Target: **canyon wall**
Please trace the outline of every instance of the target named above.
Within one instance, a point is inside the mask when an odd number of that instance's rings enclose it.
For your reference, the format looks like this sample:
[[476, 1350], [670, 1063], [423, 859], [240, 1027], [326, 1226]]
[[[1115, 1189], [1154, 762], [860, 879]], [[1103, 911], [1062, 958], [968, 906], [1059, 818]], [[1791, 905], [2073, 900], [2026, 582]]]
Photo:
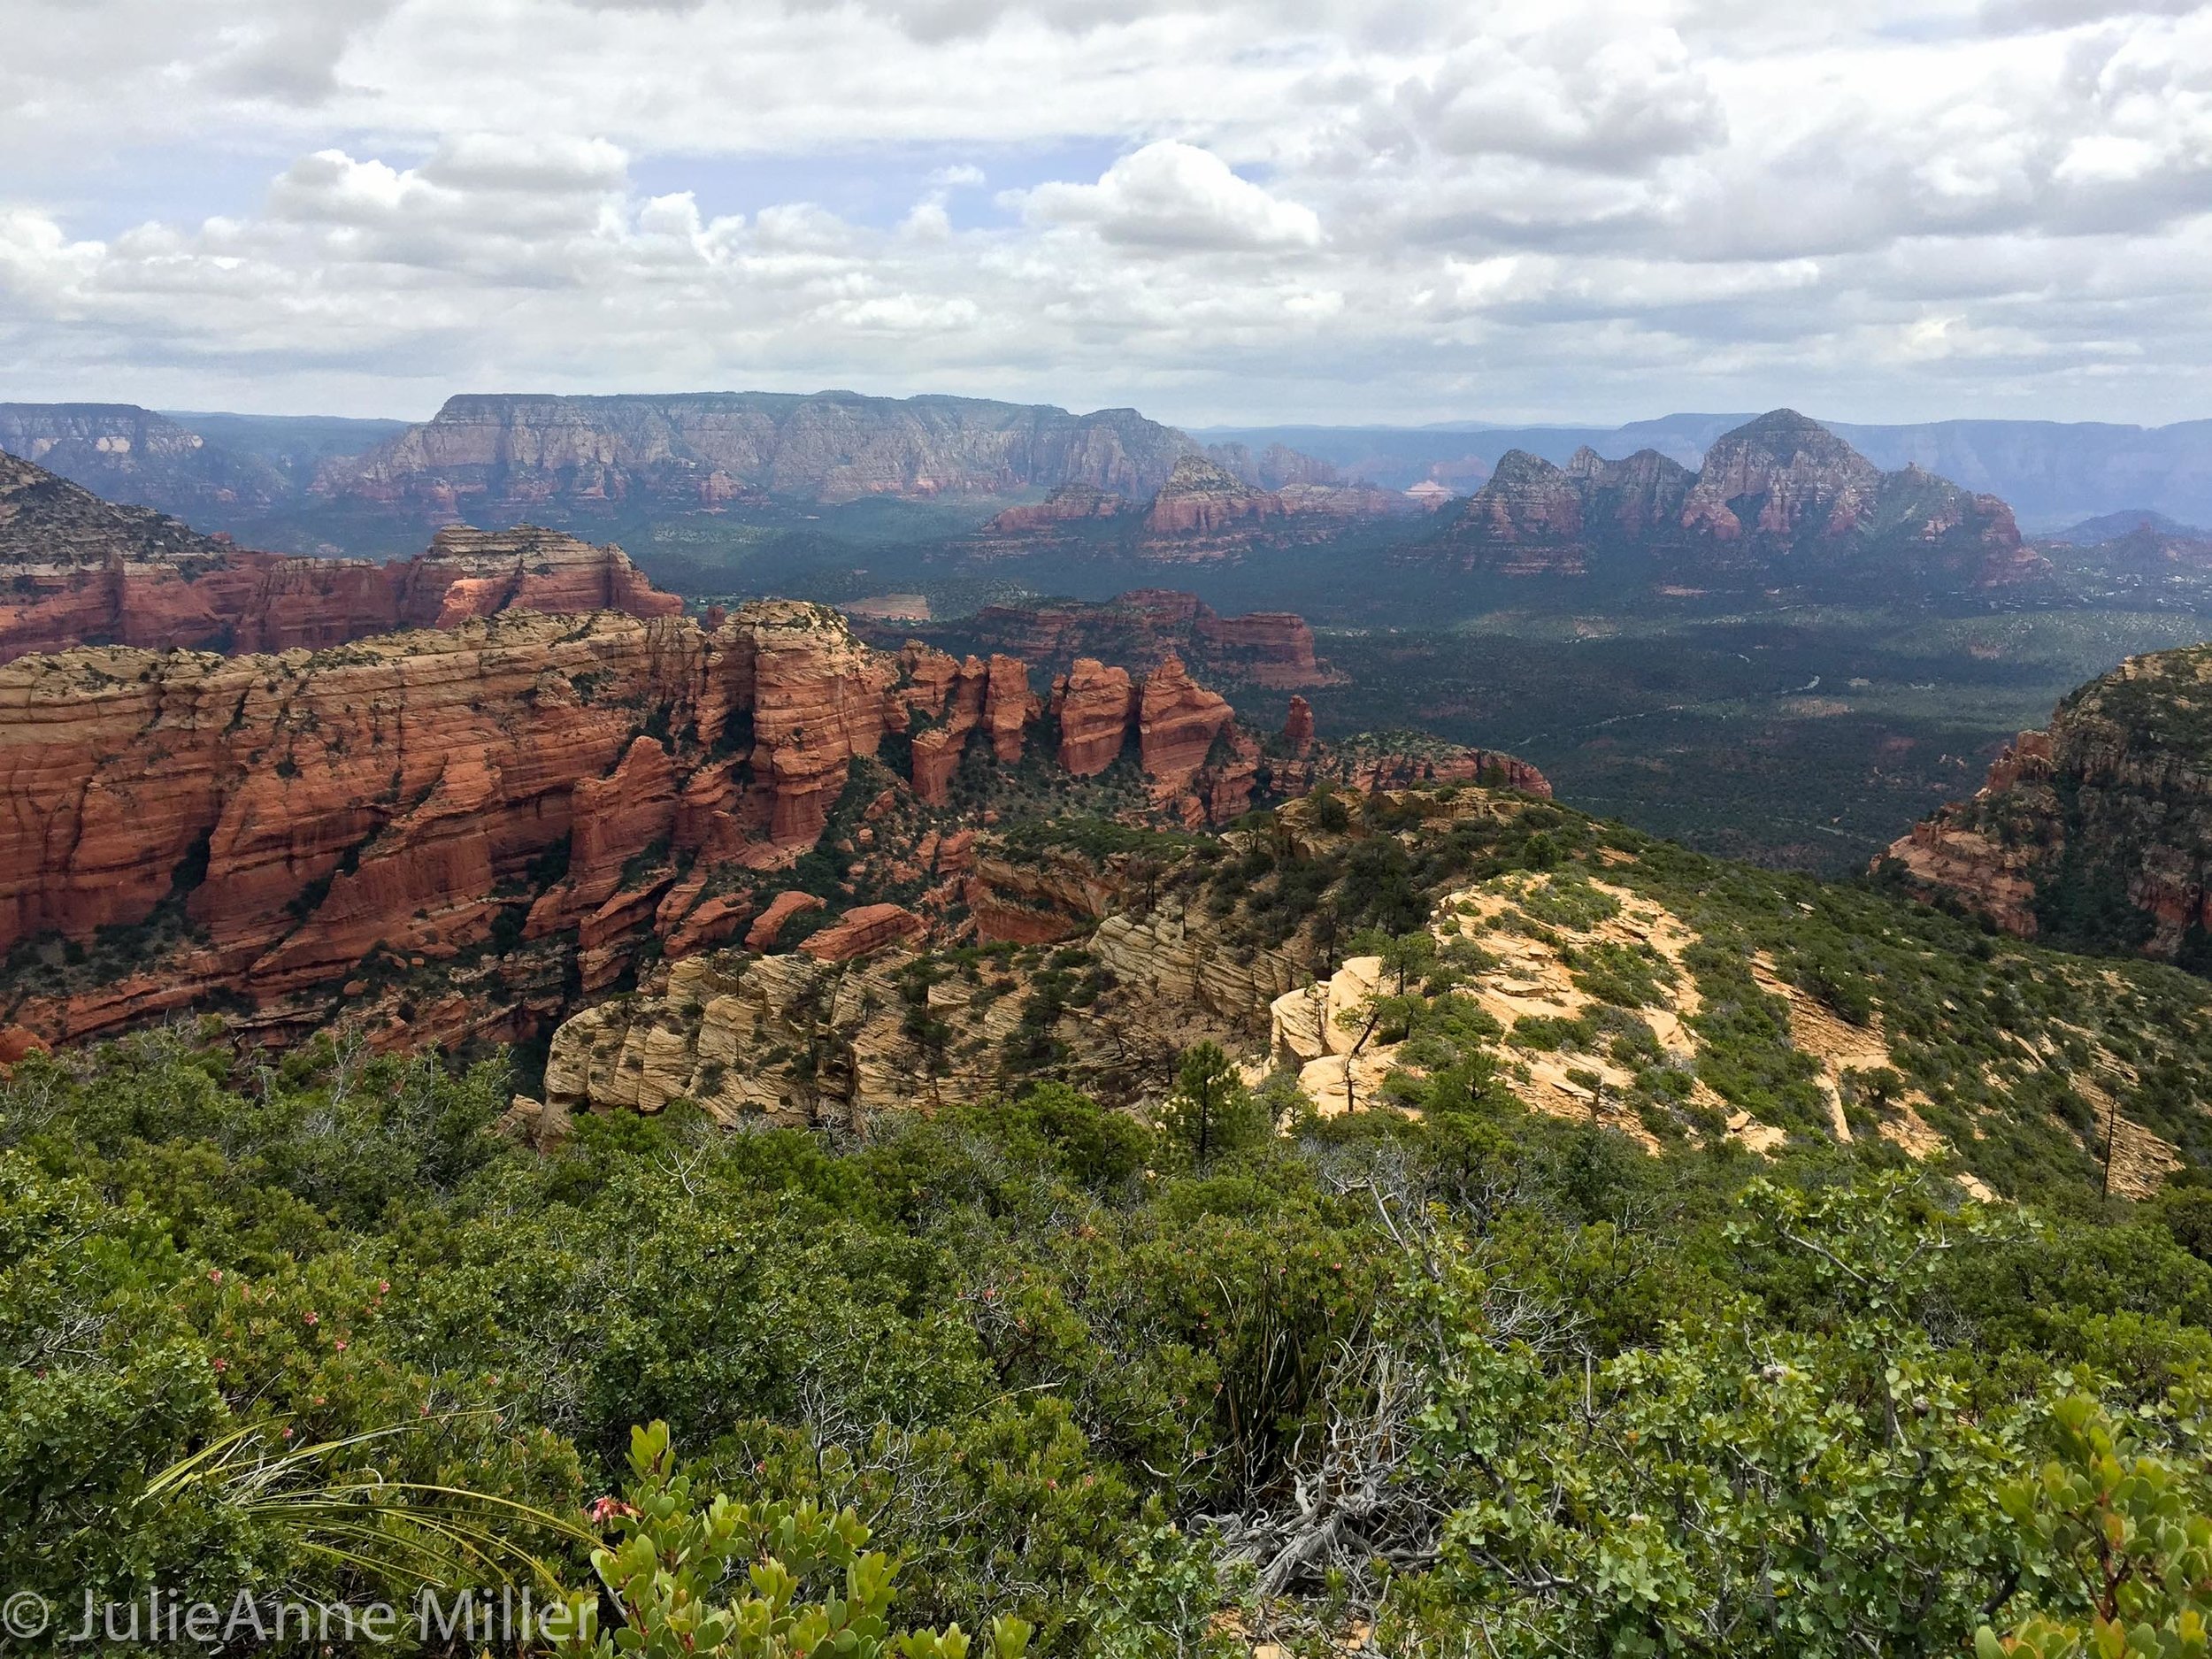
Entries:
[[[11, 957], [11, 1020], [55, 1041], [96, 1035], [162, 1012], [227, 996], [248, 1004], [275, 1034], [329, 1017], [333, 994], [386, 1002], [415, 1040], [512, 1034], [625, 976], [642, 950], [686, 951], [731, 935], [763, 912], [791, 865], [819, 843], [860, 763], [900, 738], [910, 757], [838, 847], [874, 868], [886, 891], [956, 906], [972, 867], [960, 837], [930, 826], [972, 745], [1002, 768], [1030, 753], [1086, 777], [1131, 757], [1152, 808], [1192, 826], [1241, 814], [1252, 802], [1259, 747], [1173, 658], [1140, 677], [1093, 662], [1040, 689], [1021, 660], [871, 650], [825, 607], [768, 601], [736, 610], [710, 633], [687, 618], [505, 611], [317, 650], [229, 657], [97, 646], [25, 657], [0, 669], [0, 949], [46, 941], [35, 964]], [[872, 915], [824, 918], [856, 952], [922, 925], [895, 904]]]
[[2201, 972], [2212, 966], [2212, 645], [2141, 656], [2064, 698], [2046, 731], [2023, 733], [1993, 765], [1983, 787], [1972, 799], [1946, 807], [1897, 841], [1877, 864], [1928, 897], [1947, 897], [2012, 933], [2086, 949], [2131, 950], [2176, 960]]

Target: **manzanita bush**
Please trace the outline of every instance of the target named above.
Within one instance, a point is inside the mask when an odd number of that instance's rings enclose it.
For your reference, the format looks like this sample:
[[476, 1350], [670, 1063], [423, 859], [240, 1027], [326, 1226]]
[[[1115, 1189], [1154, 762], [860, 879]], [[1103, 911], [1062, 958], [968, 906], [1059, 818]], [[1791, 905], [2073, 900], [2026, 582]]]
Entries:
[[[749, 1504], [718, 1493], [701, 1502], [676, 1463], [667, 1424], [658, 1420], [632, 1431], [629, 1466], [633, 1479], [622, 1501], [601, 1500], [593, 1517], [611, 1529], [615, 1542], [592, 1552], [592, 1562], [617, 1620], [610, 1629], [602, 1624], [597, 1597], [584, 1593], [570, 1598], [569, 1638], [561, 1650], [577, 1659], [968, 1659], [972, 1640], [956, 1624], [941, 1630], [892, 1632], [889, 1617], [899, 1563], [890, 1554], [866, 1549], [871, 1532], [849, 1507], [832, 1513], [815, 1502]], [[1033, 1629], [1017, 1617], [995, 1617], [987, 1638], [989, 1659], [1023, 1659]]]

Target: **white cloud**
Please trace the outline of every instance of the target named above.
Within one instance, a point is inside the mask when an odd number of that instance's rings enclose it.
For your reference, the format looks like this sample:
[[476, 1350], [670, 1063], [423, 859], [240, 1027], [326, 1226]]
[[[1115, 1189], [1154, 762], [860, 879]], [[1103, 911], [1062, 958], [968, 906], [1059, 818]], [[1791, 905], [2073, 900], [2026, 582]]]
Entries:
[[1025, 214], [1035, 224], [1089, 226], [1106, 242], [1130, 248], [1184, 250], [1254, 250], [1313, 248], [1322, 241], [1320, 219], [1309, 207], [1279, 197], [1236, 174], [1218, 156], [1187, 143], [1162, 140], [1117, 160], [1094, 184], [1048, 183], [1020, 197]]
[[955, 390], [1152, 407], [1169, 416], [1589, 416], [1790, 401], [1874, 418], [1988, 411], [2166, 419], [2199, 413], [2212, 356], [2212, 6], [2179, 0], [1871, 0], [1854, 14], [1740, 0], [517, 0], [460, 8], [428, 0], [15, 0], [0, 77], [1, 395], [388, 411], [471, 387], [775, 385]]

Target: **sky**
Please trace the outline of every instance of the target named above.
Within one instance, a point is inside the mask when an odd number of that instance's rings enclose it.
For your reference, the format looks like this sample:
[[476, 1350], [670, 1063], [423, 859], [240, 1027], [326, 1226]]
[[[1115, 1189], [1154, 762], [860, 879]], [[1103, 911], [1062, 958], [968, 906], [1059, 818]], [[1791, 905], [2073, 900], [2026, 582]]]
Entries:
[[0, 398], [421, 418], [454, 391], [774, 389], [947, 392], [1144, 411], [1183, 425], [1628, 419], [1678, 410], [1793, 406], [1866, 422], [1999, 416], [2161, 423], [2212, 415], [2212, 6], [2071, 0], [1863, 0], [1849, 7], [1778, 0], [0, 0]]

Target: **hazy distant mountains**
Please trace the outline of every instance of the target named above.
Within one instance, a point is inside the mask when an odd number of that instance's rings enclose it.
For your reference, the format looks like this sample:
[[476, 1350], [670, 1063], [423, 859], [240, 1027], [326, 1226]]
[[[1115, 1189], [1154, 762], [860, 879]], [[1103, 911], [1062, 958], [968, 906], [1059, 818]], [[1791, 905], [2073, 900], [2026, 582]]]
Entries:
[[[1715, 441], [1750, 419], [1738, 414], [1678, 414], [1620, 426], [1280, 427], [1180, 431], [1127, 409], [1087, 412], [966, 397], [879, 398], [833, 392], [577, 397], [497, 394], [455, 396], [428, 422], [156, 411], [127, 404], [0, 403], [0, 446], [114, 498], [244, 532], [266, 514], [324, 524], [342, 542], [363, 513], [411, 512], [497, 520], [603, 513], [612, 505], [655, 512], [711, 507], [759, 495], [790, 500], [1037, 498], [1055, 488], [1082, 485], [1139, 501], [1158, 491], [1183, 457], [1202, 452], [1255, 489], [1363, 480], [1397, 491], [1428, 479], [1471, 495], [1510, 449], [1564, 467], [1580, 449], [1617, 462], [1647, 449], [1694, 471]], [[1905, 426], [1823, 423], [1882, 471], [1916, 467], [2008, 502], [2032, 532], [2116, 513], [2151, 511], [2183, 524], [2212, 522], [2212, 419], [2152, 428], [2088, 423], [1959, 420]]]
[[365, 449], [405, 427], [404, 422], [323, 417], [271, 417], [210, 413], [163, 414], [131, 404], [0, 403], [0, 449], [32, 461], [112, 501], [152, 507], [173, 514], [234, 519], [297, 498], [328, 457]]
[[326, 463], [311, 485], [315, 494], [336, 499], [436, 505], [455, 510], [633, 500], [684, 507], [714, 506], [754, 493], [831, 503], [879, 495], [907, 499], [1005, 495], [1072, 483], [1127, 493], [1154, 493], [1195, 444], [1186, 435], [1125, 408], [1077, 416], [1059, 408], [949, 396], [885, 399], [837, 392], [805, 396], [758, 393], [577, 397], [501, 395], [454, 396], [432, 421], [407, 428], [357, 458]]
[[[2002, 420], [1953, 420], [1912, 425], [1821, 423], [1879, 468], [1893, 472], [1913, 465], [1976, 491], [2002, 496], [2029, 528], [2041, 530], [2125, 510], [2146, 509], [2186, 522], [2212, 522], [2212, 419], [2150, 428], [2100, 423]], [[1257, 449], [1279, 442], [1329, 462], [1343, 473], [1400, 489], [1432, 477], [1467, 494], [1480, 485], [1502, 454], [1517, 449], [1563, 466], [1585, 446], [1602, 458], [1618, 460], [1647, 448], [1693, 469], [1716, 438], [1751, 419], [1750, 414], [1685, 414], [1617, 426], [1464, 426], [1419, 428], [1297, 426], [1203, 429], [1196, 434], [1210, 442], [1240, 442]]]
[[1586, 445], [1562, 467], [1526, 450], [1507, 450], [1481, 489], [1444, 518], [1436, 534], [1405, 550], [1405, 562], [1511, 577], [1609, 577], [1662, 587], [1825, 584], [1870, 580], [1901, 587], [1954, 591], [2001, 588], [2048, 575], [2049, 563], [2024, 545], [2007, 503], [1914, 466], [1885, 471], [1827, 427], [1790, 410], [1778, 410], [1715, 437], [1695, 472], [1649, 448], [1614, 461]]

